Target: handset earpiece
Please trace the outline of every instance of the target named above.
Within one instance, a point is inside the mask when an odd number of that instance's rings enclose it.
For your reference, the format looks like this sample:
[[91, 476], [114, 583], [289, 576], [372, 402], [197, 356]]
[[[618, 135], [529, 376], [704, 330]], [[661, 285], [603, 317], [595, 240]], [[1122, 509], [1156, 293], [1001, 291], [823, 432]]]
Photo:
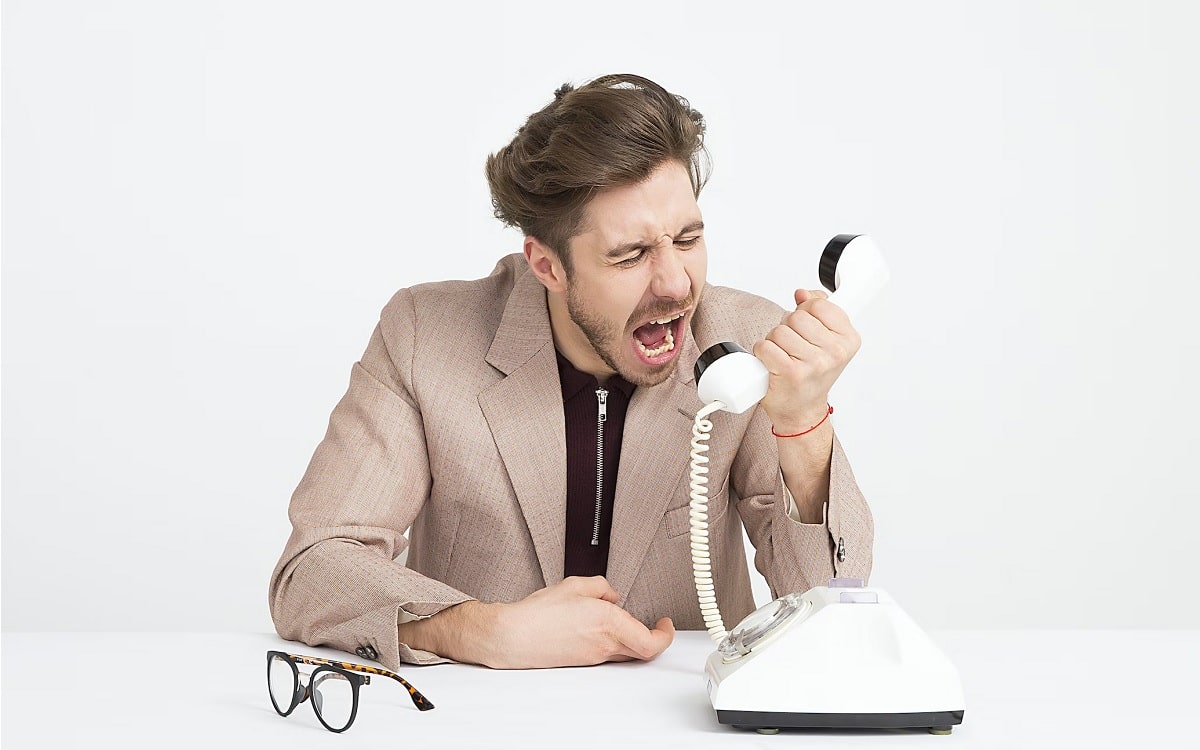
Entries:
[[852, 318], [862, 311], [888, 282], [890, 278], [890, 272], [878, 248], [870, 238], [864, 235], [841, 234], [835, 237], [825, 246], [819, 265], [819, 277], [822, 284], [831, 292], [829, 299], [843, 309]]

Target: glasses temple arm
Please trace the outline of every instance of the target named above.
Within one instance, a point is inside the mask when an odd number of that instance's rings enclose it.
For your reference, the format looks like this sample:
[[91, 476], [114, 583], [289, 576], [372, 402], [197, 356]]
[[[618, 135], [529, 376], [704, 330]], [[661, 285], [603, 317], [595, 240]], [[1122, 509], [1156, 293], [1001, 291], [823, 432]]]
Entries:
[[386, 669], [301, 655], [289, 654], [288, 656], [301, 662], [312, 665], [318, 665], [337, 666], [347, 670], [365, 674], [374, 674], [388, 677], [397, 681], [406, 689], [416, 708], [421, 711], [433, 710], [434, 705], [412, 685], [397, 674]]
[[412, 685], [398, 675], [393, 673], [386, 674], [400, 683], [408, 692], [413, 703], [418, 710], [423, 711], [431, 710], [435, 707], [429, 700]]

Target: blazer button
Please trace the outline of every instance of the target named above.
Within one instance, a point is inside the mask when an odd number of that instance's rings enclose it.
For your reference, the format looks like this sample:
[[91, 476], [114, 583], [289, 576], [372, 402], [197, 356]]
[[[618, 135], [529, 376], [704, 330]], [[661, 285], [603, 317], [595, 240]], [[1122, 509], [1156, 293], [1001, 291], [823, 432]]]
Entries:
[[355, 654], [362, 658], [368, 658], [367, 655], [366, 648], [361, 646], [355, 649]]
[[372, 660], [376, 660], [378, 656], [377, 651], [371, 646], [369, 645], [364, 647], [364, 654], [365, 658]]
[[837, 551], [837, 558], [838, 562], [844, 562], [846, 558], [846, 552], [844, 538], [840, 536], [838, 540]]

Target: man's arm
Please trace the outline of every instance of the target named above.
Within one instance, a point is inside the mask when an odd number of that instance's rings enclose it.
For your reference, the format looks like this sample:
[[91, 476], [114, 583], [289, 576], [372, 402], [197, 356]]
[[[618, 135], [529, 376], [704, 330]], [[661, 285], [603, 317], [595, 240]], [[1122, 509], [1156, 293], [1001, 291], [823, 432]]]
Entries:
[[[756, 565], [767, 577], [776, 595], [820, 585], [833, 575], [868, 578], [872, 562], [873, 524], [868, 506], [859, 489], [828, 417], [828, 392], [861, 343], [844, 312], [825, 299], [825, 292], [796, 291], [797, 308], [753, 348], [771, 373], [769, 392], [747, 430], [733, 468], [740, 495], [739, 510], [756, 550]], [[773, 437], [772, 432], [796, 437]]]
[[831, 436], [832, 446], [827, 466], [828, 478], [820, 494], [829, 498], [817, 511], [815, 524], [797, 516], [795, 507], [789, 514], [788, 498], [791, 491], [785, 488], [775, 449], [778, 440], [772, 436], [770, 418], [759, 408], [749, 423], [731, 469], [731, 481], [738, 497], [737, 509], [755, 550], [754, 564], [769, 582], [774, 597], [824, 584], [833, 576], [868, 578], [872, 567], [873, 523], [869, 507], [857, 484], [846, 456], [835, 435]]
[[399, 640], [413, 647], [437, 653], [459, 661], [512, 669], [592, 665], [610, 661], [649, 660], [664, 651], [673, 640], [674, 628], [670, 618], [661, 618], [651, 630], [616, 605], [620, 597], [602, 576], [586, 578], [573, 577], [541, 590], [518, 602], [488, 604], [472, 600], [452, 607], [428, 618], [398, 625]]
[[[374, 653], [388, 668], [397, 669], [400, 661], [428, 661], [435, 657], [411, 652], [396, 640], [396, 622], [427, 616], [471, 598], [466, 594], [419, 574], [394, 560], [408, 545], [403, 534], [417, 516], [429, 493], [430, 478], [420, 413], [404, 388], [401, 376], [388, 351], [381, 322], [361, 359], [353, 368], [349, 388], [332, 413], [328, 429], [288, 507], [294, 530], [272, 575], [269, 602], [278, 634], [313, 645], [329, 645], [354, 653]], [[408, 348], [412, 330], [388, 331], [399, 348]], [[396, 316], [400, 330], [406, 325], [407, 316]]]

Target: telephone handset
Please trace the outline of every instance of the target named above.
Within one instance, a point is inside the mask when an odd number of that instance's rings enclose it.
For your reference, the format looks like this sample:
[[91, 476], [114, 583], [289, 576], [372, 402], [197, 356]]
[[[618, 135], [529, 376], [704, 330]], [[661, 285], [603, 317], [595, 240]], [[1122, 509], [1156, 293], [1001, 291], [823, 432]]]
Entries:
[[[830, 291], [829, 300], [838, 305], [853, 318], [863, 309], [888, 282], [890, 273], [877, 246], [865, 235], [842, 234], [835, 237], [827, 244], [820, 259], [819, 276], [822, 284]], [[719, 343], [705, 350], [694, 365], [698, 396], [706, 405], [721, 402], [719, 409], [741, 414], [759, 402], [766, 394], [769, 373], [761, 361], [735, 343]]]
[[[713, 426], [707, 417], [719, 409], [741, 414], [756, 404], [767, 394], [769, 371], [759, 359], [735, 343], [719, 343], [705, 350], [694, 366], [698, 395], [705, 405], [698, 413], [693, 427], [690, 518], [694, 576], [703, 620], [710, 635], [719, 645], [726, 641], [727, 636], [715, 597], [708, 546], [707, 519], [707, 439]], [[870, 238], [863, 235], [841, 234], [829, 241], [822, 254], [819, 267], [820, 281], [831, 292], [829, 299], [854, 317], [887, 284], [890, 274], [880, 252]], [[736, 631], [738, 645], [726, 644], [728, 648], [745, 647], [744, 642], [752, 638], [756, 642], [770, 635], [769, 623], [783, 624], [800, 613], [801, 605], [787, 596], [748, 617]]]
[[[704, 667], [708, 692], [719, 722], [774, 733], [781, 727], [864, 728], [927, 728], [933, 733], [948, 734], [964, 715], [962, 687], [953, 664], [881, 588], [867, 588], [861, 579], [832, 579], [828, 585], [786, 595], [754, 611], [727, 634], [716, 600], [708, 542], [707, 497], [707, 441], [713, 425], [708, 416], [720, 410], [743, 414], [767, 395], [769, 372], [757, 358], [732, 342], [707, 348], [695, 365], [698, 395], [705, 405], [698, 411], [693, 428], [690, 519], [693, 572], [704, 626], [718, 646]], [[819, 265], [820, 282], [832, 292], [830, 299], [854, 317], [885, 286], [890, 275], [878, 249], [866, 235], [837, 235], [826, 246]]]

